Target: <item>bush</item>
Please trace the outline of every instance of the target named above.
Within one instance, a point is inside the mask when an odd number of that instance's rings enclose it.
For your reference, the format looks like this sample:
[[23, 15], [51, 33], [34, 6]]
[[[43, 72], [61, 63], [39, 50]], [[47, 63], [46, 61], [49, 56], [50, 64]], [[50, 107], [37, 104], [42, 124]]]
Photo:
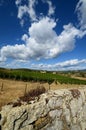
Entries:
[[13, 103], [13, 107], [21, 106], [22, 104], [20, 101], [18, 102]]
[[75, 98], [79, 98], [80, 96], [80, 91], [77, 89], [72, 89], [70, 90], [73, 97]]
[[46, 91], [45, 87], [39, 87], [41, 86], [37, 87], [36, 89], [33, 89], [28, 92], [23, 95], [25, 96], [20, 97], [20, 101], [21, 100], [25, 102], [28, 102], [35, 99], [35, 97], [37, 97], [42, 94], [46, 92]]

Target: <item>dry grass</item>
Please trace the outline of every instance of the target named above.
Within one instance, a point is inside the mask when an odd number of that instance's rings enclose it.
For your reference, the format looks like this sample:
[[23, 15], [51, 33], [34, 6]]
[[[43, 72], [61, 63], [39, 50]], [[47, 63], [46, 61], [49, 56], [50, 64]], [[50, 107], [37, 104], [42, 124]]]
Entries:
[[70, 89], [71, 93], [73, 96], [73, 97], [78, 99], [80, 96], [80, 91], [77, 89]]
[[35, 98], [36, 97], [37, 97], [42, 94], [46, 92], [46, 91], [45, 87], [41, 86], [41, 88], [39, 85], [38, 87], [29, 91], [24, 94], [24, 96], [20, 97], [20, 100], [27, 102], [31, 101], [29, 100], [34, 100]]
[[[42, 83], [42, 84], [38, 82], [32, 82], [34, 83], [30, 82], [24, 82], [20, 81], [6, 80], [0, 79], [0, 110], [2, 106], [8, 104], [8, 103], [13, 101], [20, 97], [21, 97], [25, 94], [25, 90], [27, 92], [33, 89], [37, 88], [37, 86], [44, 86], [46, 89], [47, 91], [49, 88], [49, 84], [47, 83]], [[62, 84], [56, 83], [58, 84], [53, 83], [50, 85], [50, 89], [54, 90], [58, 89], [71, 88], [76, 88], [76, 89], [80, 87], [83, 87], [83, 85], [76, 85], [66, 84]], [[2, 82], [3, 84], [3, 90], [2, 87]]]

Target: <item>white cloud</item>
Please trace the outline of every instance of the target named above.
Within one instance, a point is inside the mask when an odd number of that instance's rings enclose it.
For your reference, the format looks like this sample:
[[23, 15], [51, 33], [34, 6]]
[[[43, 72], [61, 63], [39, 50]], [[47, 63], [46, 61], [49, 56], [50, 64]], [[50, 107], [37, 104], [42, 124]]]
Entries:
[[86, 67], [82, 65], [85, 64], [86, 64], [86, 59], [79, 60], [77, 59], [72, 59], [67, 61], [51, 64], [41, 64], [43, 63], [39, 64], [32, 64], [32, 69], [36, 69], [47, 70], [72, 70], [83, 69], [81, 68], [86, 69]]
[[[18, 18], [21, 19], [21, 24], [23, 27], [24, 21], [23, 16], [27, 14], [28, 14], [33, 22], [32, 22], [30, 27], [28, 30], [27, 34], [24, 34], [22, 37], [23, 42], [24, 40], [24, 44], [20, 44], [3, 46], [0, 51], [0, 62], [6, 61], [9, 58], [20, 61], [23, 61], [35, 59], [35, 60], [46, 59], [57, 57], [61, 54], [65, 52], [71, 51], [73, 50], [75, 46], [76, 38], [82, 38], [86, 33], [86, 31], [84, 31], [75, 27], [70, 23], [66, 25], [63, 26], [63, 28], [62, 32], [58, 35], [54, 29], [55, 28], [57, 24], [55, 20], [51, 18], [50, 14], [51, 15], [54, 13], [55, 9], [52, 5], [51, 1], [49, 0], [47, 2], [49, 6], [48, 15], [48, 16], [39, 17], [37, 21], [37, 18], [36, 13], [34, 9], [35, 6], [37, 1], [35, 0], [29, 0], [29, 1], [28, 5], [22, 5], [22, 0], [16, 0], [16, 4], [18, 7]], [[77, 60], [76, 60], [74, 61], [73, 61], [62, 63], [64, 66], [61, 67], [63, 67], [70, 63], [70, 67], [73, 63], [77, 64]], [[83, 10], [79, 7], [77, 4], [77, 10]], [[57, 64], [57, 67], [62, 65], [61, 64]], [[43, 0], [44, 2], [46, 1], [44, 0]], [[49, 67], [51, 67], [50, 64]]]
[[25, 14], [27, 14], [28, 10], [28, 7], [26, 5], [22, 6], [20, 5], [18, 9], [18, 18], [21, 19], [22, 19]]
[[55, 12], [55, 7], [53, 7], [52, 2], [48, 0], [47, 2], [49, 6], [48, 15], [50, 16], [54, 14]]
[[30, 17], [32, 21], [35, 21], [36, 19], [36, 15], [34, 7], [35, 7], [36, 1], [37, 0], [29, 0], [29, 4], [28, 11]]
[[3, 67], [8, 68], [25, 68], [23, 67], [27, 65], [30, 66], [29, 63], [29, 62], [22, 60], [13, 60], [9, 62], [3, 64]]
[[86, 0], [79, 0], [79, 1], [76, 7], [76, 11], [78, 12], [78, 17], [80, 24], [80, 25], [82, 29], [86, 29]]
[[48, 12], [48, 16], [50, 16], [54, 14], [55, 12], [55, 8], [52, 4], [51, 0], [42, 0], [43, 3], [47, 3], [49, 7]]
[[23, 27], [23, 26], [25, 22], [23, 18], [20, 22], [21, 27]]
[[76, 66], [83, 63], [86, 63], [86, 59], [81, 60], [75, 59], [71, 60], [70, 60], [60, 63], [59, 63], [54, 66], [63, 67], [67, 67]]
[[[30, 0], [26, 1], [28, 2], [28, 5], [23, 4], [25, 5], [22, 4], [22, 0], [16, 0], [16, 2], [15, 2], [18, 8], [18, 17], [21, 21], [24, 15], [25, 17], [25, 15], [30, 17], [31, 21], [37, 21], [42, 17], [41, 12], [39, 17], [37, 16], [35, 8], [36, 4], [38, 4], [38, 0]], [[52, 2], [50, 0], [44, 1], [46, 0], [40, 0], [44, 3], [47, 3], [49, 7], [48, 12], [48, 14], [46, 16], [48, 15], [49, 16], [53, 15], [55, 12], [55, 7], [53, 7]], [[23, 21], [22, 26], [24, 23]]]
[[60, 54], [67, 51], [71, 51], [74, 48], [75, 44], [75, 40], [78, 35], [79, 37], [80, 31], [73, 26], [74, 25], [69, 24], [64, 26], [63, 28], [64, 28], [61, 34], [59, 35], [58, 36], [54, 30], [55, 26], [56, 26], [56, 22], [53, 20], [47, 17], [42, 19], [38, 22], [33, 23], [29, 29], [29, 30], [28, 34], [29, 32], [30, 37], [27, 37], [27, 35], [23, 35], [26, 37], [25, 40], [25, 41], [30, 49], [33, 51], [33, 57], [40, 59], [40, 58], [44, 58], [46, 59], [56, 57]]
[[20, 45], [17, 44], [13, 46], [8, 45], [3, 47], [2, 48], [0, 51], [0, 57], [1, 55], [0, 59], [1, 63], [2, 61], [6, 61], [7, 58], [11, 58], [21, 60], [25, 60], [26, 56], [25, 52], [26, 54], [26, 49], [25, 51], [26, 48], [24, 44]]
[[[35, 9], [34, 9], [37, 2], [36, 0], [28, 0], [28, 5], [23, 4], [25, 5], [22, 4], [22, 0], [16, 0], [16, 2], [15, 2], [18, 8], [18, 17], [21, 21], [24, 15], [25, 17], [25, 15], [30, 17], [31, 21], [36, 21], [36, 16]], [[24, 23], [23, 21], [22, 25]], [[24, 19], [23, 20], [24, 22]]]
[[62, 71], [63, 69], [63, 71], [67, 70], [65, 71], [70, 70], [79, 70], [86, 69], [86, 59], [80, 59], [82, 60], [76, 59], [70, 59], [72, 60], [62, 61], [64, 62], [52, 63], [54, 64], [50, 63], [52, 64], [42, 63], [37, 64], [35, 63], [31, 63], [26, 60], [27, 61], [19, 60], [15, 60], [8, 63], [2, 62], [0, 64], [1, 67], [14, 68], [21, 68], [28, 67], [32, 69], [43, 70], [56, 71], [54, 70], [58, 71]]
[[15, 3], [17, 6], [20, 5], [21, 5], [22, 0], [16, 0]]
[[57, 35], [55, 31], [54, 32], [55, 25], [56, 27], [56, 22], [48, 17], [45, 17], [40, 20], [40, 21], [32, 23], [32, 24], [28, 31], [28, 34], [24, 34], [22, 37], [22, 40], [26, 43], [19, 45], [17, 44], [13, 46], [10, 45], [2, 47], [0, 53], [1, 51], [0, 56], [2, 60], [7, 60], [5, 59], [10, 58], [22, 60], [29, 60], [34, 59], [39, 60], [43, 58], [46, 59], [50, 58], [57, 57], [62, 53], [73, 50], [75, 45], [76, 38], [79, 37], [79, 36], [81, 32], [77, 29], [71, 24], [65, 25], [63, 26], [63, 30], [60, 35]]

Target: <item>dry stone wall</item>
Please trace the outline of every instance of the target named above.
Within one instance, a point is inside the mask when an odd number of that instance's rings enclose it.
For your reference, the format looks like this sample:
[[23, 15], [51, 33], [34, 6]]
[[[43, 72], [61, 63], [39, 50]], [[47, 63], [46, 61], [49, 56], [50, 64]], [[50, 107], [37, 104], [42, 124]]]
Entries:
[[3, 107], [1, 113], [1, 124], [2, 130], [86, 130], [86, 87], [82, 87], [84, 88], [77, 89], [73, 89], [67, 90], [69, 89], [57, 90], [53, 91], [51, 90], [44, 94], [43, 94], [35, 100], [28, 103], [22, 103], [24, 104], [18, 107], [12, 107], [12, 105], [8, 105]]

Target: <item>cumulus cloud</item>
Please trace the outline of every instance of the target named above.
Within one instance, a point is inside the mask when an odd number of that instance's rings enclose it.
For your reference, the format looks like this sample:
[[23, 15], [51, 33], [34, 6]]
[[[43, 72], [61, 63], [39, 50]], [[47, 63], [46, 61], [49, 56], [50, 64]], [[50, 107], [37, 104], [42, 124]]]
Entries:
[[[81, 31], [80, 31], [76, 28], [70, 23], [71, 24], [65, 25], [63, 26], [63, 30], [60, 35], [57, 35], [55, 31], [54, 32], [55, 25], [56, 27], [56, 22], [52, 19], [48, 17], [45, 17], [40, 20], [40, 21], [32, 23], [32, 24], [28, 31], [28, 34], [24, 34], [22, 37], [22, 39], [25, 43], [26, 44], [19, 45], [17, 44], [13, 46], [10, 46], [10, 45], [2, 47], [1, 51], [0, 52], [1, 59], [5, 60], [9, 57], [13, 58], [14, 59], [24, 60], [37, 59], [35, 60], [46, 59], [51, 58], [58, 57], [61, 53], [73, 50], [75, 45], [75, 42], [76, 38], [80, 36]], [[47, 29], [46, 27], [47, 25]]]
[[[52, 5], [51, 1], [49, 0], [47, 0], [48, 6], [49, 4], [48, 16], [39, 17], [38, 20], [36, 14], [36, 13], [34, 8], [37, 2], [36, 0], [29, 0], [29, 1], [28, 5], [22, 5], [22, 0], [16, 0], [16, 4], [18, 7], [18, 18], [21, 18], [19, 19], [24, 20], [23, 17], [25, 14], [28, 14], [32, 21], [31, 25], [28, 29], [27, 34], [23, 34], [22, 39], [24, 42], [24, 44], [19, 44], [3, 46], [0, 50], [0, 62], [6, 61], [9, 58], [16, 60], [23, 61], [29, 60], [29, 61], [33, 59], [35, 60], [46, 59], [57, 57], [61, 54], [65, 52], [71, 51], [74, 49], [76, 40], [78, 38], [82, 38], [86, 33], [86, 31], [84, 31], [75, 27], [73, 24], [69, 23], [67, 25], [63, 25], [63, 29], [61, 33], [58, 36], [55, 30], [55, 27], [59, 24], [55, 21], [56, 20], [51, 18], [51, 15], [54, 13], [55, 9]], [[79, 4], [78, 2], [77, 9], [77, 10], [81, 10], [79, 12], [83, 9], [80, 8], [82, 5], [79, 7]], [[64, 63], [61, 63], [65, 66], [67, 65], [64, 65], [70, 63], [68, 62]], [[77, 61], [76, 60], [72, 62], [74, 62], [76, 65]], [[23, 26], [24, 21], [21, 23]], [[71, 63], [70, 65], [71, 67], [72, 61], [70, 61], [70, 62]], [[61, 66], [61, 64], [56, 65], [59, 66]], [[44, 1], [45, 3], [45, 0], [41, 0]]]
[[6, 61], [7, 57], [8, 58], [18, 59], [16, 58], [20, 59], [18, 60], [23, 59], [21, 60], [25, 59], [25, 54], [26, 56], [25, 52], [25, 48], [26, 49], [24, 44], [20, 45], [15, 44], [17, 45], [13, 46], [8, 45], [3, 47], [2, 48], [0, 51], [0, 61], [3, 62], [1, 61]]
[[[67, 51], [71, 51], [74, 48], [75, 44], [74, 45], [76, 37], [79, 36], [80, 32], [79, 30], [75, 28], [72, 24], [70, 24], [63, 26], [63, 30], [60, 35], [57, 35], [55, 31], [54, 32], [55, 25], [56, 27], [56, 22], [54, 20], [50, 19], [47, 17], [45, 18], [44, 18], [38, 22], [37, 23], [33, 23], [31, 27], [30, 26], [29, 31], [30, 39], [28, 40], [31, 40], [35, 42], [34, 45], [34, 50], [39, 53], [39, 52], [41, 53], [41, 57], [44, 58], [52, 58], [57, 56], [62, 53]], [[47, 29], [46, 27], [47, 25]]]
[[76, 7], [76, 11], [78, 12], [78, 17], [80, 24], [80, 25], [82, 29], [86, 29], [86, 0], [79, 0], [79, 1]]

